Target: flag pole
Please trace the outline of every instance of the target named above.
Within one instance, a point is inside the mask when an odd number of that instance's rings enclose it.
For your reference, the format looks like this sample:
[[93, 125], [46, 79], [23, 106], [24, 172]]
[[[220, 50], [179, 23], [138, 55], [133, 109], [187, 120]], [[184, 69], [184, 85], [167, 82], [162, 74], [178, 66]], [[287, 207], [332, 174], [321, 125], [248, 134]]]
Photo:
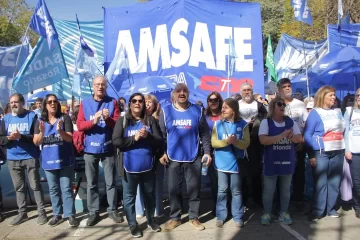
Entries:
[[227, 72], [227, 96], [229, 99], [230, 95], [230, 78], [229, 80], [230, 76], [230, 41], [229, 43], [229, 49], [228, 54], [229, 52], [228, 57], [228, 62], [227, 67], [228, 65]]
[[304, 37], [302, 27], [302, 22], [300, 22], [300, 31], [302, 40], [304, 55], [305, 69], [306, 77], [307, 91], [307, 95], [309, 99], [310, 97], [309, 85], [308, 72], [307, 66], [306, 53], [305, 48]]
[[[15, 65], [15, 69], [13, 73], [13, 80], [14, 78], [17, 70], [17, 66], [21, 52], [23, 46], [23, 42], [22, 41], [20, 48], [19, 53], [18, 53]], [[23, 36], [24, 37], [26, 37], [30, 26], [30, 21]]]

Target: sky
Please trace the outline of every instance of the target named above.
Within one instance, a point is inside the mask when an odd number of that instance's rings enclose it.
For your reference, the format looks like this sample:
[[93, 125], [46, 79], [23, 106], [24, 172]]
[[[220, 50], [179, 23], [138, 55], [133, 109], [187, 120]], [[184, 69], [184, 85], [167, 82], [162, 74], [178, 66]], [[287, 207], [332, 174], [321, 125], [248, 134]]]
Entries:
[[[116, 7], [129, 5], [139, 2], [136, 0], [75, 0], [45, 0], [46, 4], [51, 15], [55, 19], [68, 20], [75, 21], [75, 14], [77, 14], [80, 21], [90, 21], [103, 20], [103, 12], [102, 7]], [[34, 8], [39, 0], [25, 0], [29, 7]]]

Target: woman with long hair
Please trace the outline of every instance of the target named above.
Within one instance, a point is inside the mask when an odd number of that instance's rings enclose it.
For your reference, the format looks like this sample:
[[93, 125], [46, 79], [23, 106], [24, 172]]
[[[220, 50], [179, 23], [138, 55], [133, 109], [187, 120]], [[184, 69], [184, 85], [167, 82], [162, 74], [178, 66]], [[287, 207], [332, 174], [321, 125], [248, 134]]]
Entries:
[[47, 94], [43, 100], [40, 120], [35, 127], [34, 138], [33, 140], [35, 145], [41, 145], [42, 149], [41, 154], [41, 165], [45, 172], [49, 187], [50, 197], [52, 205], [53, 215], [52, 219], [49, 221], [49, 225], [53, 227], [59, 224], [63, 221], [62, 214], [64, 214], [64, 218], [67, 218], [68, 224], [72, 227], [78, 226], [78, 222], [75, 218], [74, 205], [72, 187], [72, 182], [74, 174], [74, 154], [72, 142], [73, 125], [69, 116], [65, 114], [61, 113], [61, 106], [56, 95], [52, 94]]
[[350, 165], [350, 169], [351, 177], [353, 185], [352, 193], [354, 203], [355, 215], [358, 218], [360, 218], [360, 87], [356, 92], [353, 107], [347, 107], [344, 115], [345, 127], [345, 132], [344, 136], [345, 140], [345, 157], [348, 161]]
[[[214, 124], [216, 121], [220, 120], [221, 116], [221, 111], [223, 103], [223, 99], [219, 92], [215, 92], [217, 91], [210, 93], [207, 97], [207, 106], [205, 110], [205, 116], [209, 127], [210, 133], [212, 132]], [[213, 164], [211, 164], [208, 169], [208, 174], [210, 179], [211, 187], [212, 198], [214, 205], [212, 212], [213, 215], [216, 216], [217, 193], [218, 191], [218, 182], [216, 170]], [[214, 156], [211, 157], [214, 159]]]
[[314, 100], [314, 108], [310, 113], [305, 124], [304, 137], [305, 143], [308, 149], [310, 163], [313, 168], [314, 188], [311, 208], [311, 212], [307, 218], [311, 221], [316, 220], [323, 217], [326, 214], [331, 217], [340, 217], [335, 208], [339, 194], [343, 170], [344, 152], [345, 144], [343, 134], [345, 127], [344, 119], [340, 108], [333, 108], [336, 100], [335, 88], [328, 86], [323, 86], [316, 92]]
[[211, 140], [212, 146], [215, 150], [215, 167], [218, 172], [218, 189], [216, 209], [216, 214], [217, 218], [216, 225], [218, 227], [222, 227], [228, 215], [227, 204], [228, 189], [231, 190], [232, 197], [231, 210], [233, 219], [237, 227], [243, 227], [244, 225], [243, 219], [244, 207], [242, 197], [241, 170], [239, 167], [241, 161], [244, 161], [244, 156], [245, 149], [250, 145], [250, 135], [247, 123], [240, 117], [239, 106], [238, 102], [232, 98], [227, 98], [222, 105], [221, 116], [221, 120], [216, 121], [213, 128]]
[[298, 127], [291, 118], [285, 115], [285, 109], [286, 105], [283, 99], [278, 96], [270, 101], [267, 118], [262, 120], [260, 126], [258, 135], [259, 137], [260, 143], [264, 145], [263, 170], [263, 201], [264, 213], [261, 217], [261, 225], [269, 225], [271, 221], [270, 215], [272, 210], [273, 199], [277, 181], [279, 178], [280, 194], [280, 211], [279, 220], [285, 224], [292, 224], [292, 220], [288, 211], [291, 189], [291, 181], [294, 173], [296, 156], [295, 143], [299, 143], [302, 139], [301, 133]]
[[119, 157], [118, 172], [122, 178], [124, 210], [126, 215], [130, 231], [133, 237], [141, 237], [142, 233], [136, 222], [135, 205], [138, 184], [139, 186], [143, 196], [148, 228], [155, 232], [161, 231], [160, 227], [153, 221], [155, 208], [155, 179], [154, 160], [155, 150], [163, 145], [160, 131], [154, 118], [146, 113], [145, 100], [144, 96], [140, 93], [134, 93], [129, 100], [128, 112], [122, 117], [118, 119], [114, 128], [112, 139], [114, 146], [120, 150]]

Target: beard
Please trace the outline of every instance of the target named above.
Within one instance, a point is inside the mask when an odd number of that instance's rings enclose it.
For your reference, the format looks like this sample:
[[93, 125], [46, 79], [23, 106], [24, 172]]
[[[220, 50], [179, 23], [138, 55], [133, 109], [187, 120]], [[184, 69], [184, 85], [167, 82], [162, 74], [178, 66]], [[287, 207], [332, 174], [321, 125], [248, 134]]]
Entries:
[[252, 98], [251, 96], [246, 96], [243, 98], [247, 103], [251, 102]]
[[12, 108], [11, 110], [13, 114], [18, 114], [19, 110], [18, 108]]

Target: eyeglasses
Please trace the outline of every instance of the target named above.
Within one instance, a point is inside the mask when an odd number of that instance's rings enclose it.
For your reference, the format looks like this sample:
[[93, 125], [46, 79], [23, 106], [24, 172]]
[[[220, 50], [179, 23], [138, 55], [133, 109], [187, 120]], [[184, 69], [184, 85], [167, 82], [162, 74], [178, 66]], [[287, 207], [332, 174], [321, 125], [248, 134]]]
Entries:
[[102, 84], [98, 83], [96, 84], [92, 84], [97, 87], [102, 87], [106, 88], [107, 86], [107, 84]]
[[277, 102], [277, 106], [280, 107], [286, 107], [286, 104], [283, 102]]
[[187, 89], [183, 89], [182, 88], [174, 90], [178, 93], [182, 91], [186, 93], [189, 91]]
[[208, 102], [212, 103], [216, 103], [220, 100], [217, 98], [210, 98], [209, 97]]
[[260, 97], [257, 99], [262, 101], [263, 99], [264, 98]]
[[141, 99], [132, 99], [131, 102], [132, 104], [136, 104], [138, 102], [140, 104], [142, 104], [144, 101]]
[[55, 100], [50, 100], [45, 102], [48, 104], [55, 104], [59, 101]]
[[356, 98], [360, 97], [360, 94], [356, 94], [355, 96]]

